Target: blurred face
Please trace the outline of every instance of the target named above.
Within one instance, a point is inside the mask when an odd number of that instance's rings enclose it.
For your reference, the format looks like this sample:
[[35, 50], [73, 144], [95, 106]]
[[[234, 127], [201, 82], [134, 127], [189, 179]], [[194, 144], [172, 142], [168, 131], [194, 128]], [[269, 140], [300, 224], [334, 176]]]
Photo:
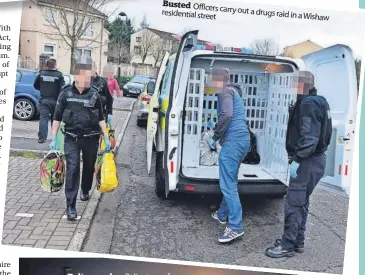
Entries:
[[292, 89], [296, 90], [297, 95], [303, 96], [304, 95], [309, 95], [309, 90], [313, 88], [314, 86], [314, 77], [312, 73], [307, 71], [300, 71], [293, 74]]
[[103, 77], [108, 78], [106, 79], [111, 79], [112, 78], [114, 74], [113, 75], [113, 71], [109, 70], [104, 70], [103, 73]]
[[227, 70], [223, 69], [213, 69], [213, 70], [212, 74], [210, 74], [206, 75], [206, 86], [209, 90], [210, 95], [211, 94], [215, 94], [221, 92], [225, 86], [226, 85], [228, 84], [229, 80], [229, 73]]
[[76, 70], [75, 73], [74, 77], [75, 85], [80, 92], [81, 92], [91, 87], [91, 84], [92, 70], [80, 69], [82, 70]]

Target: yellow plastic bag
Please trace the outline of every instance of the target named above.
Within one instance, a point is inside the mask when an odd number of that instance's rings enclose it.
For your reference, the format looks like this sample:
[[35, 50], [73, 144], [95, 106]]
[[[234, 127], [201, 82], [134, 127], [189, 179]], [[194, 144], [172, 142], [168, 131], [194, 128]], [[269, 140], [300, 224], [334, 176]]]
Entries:
[[98, 190], [102, 193], [107, 192], [112, 192], [118, 185], [118, 178], [116, 166], [114, 159], [114, 154], [112, 153], [105, 153], [103, 154], [98, 156], [98, 157], [95, 169], [97, 185]]
[[[115, 147], [116, 145], [115, 137], [114, 133], [115, 131], [108, 122], [107, 124], [106, 131], [107, 132], [106, 134], [108, 135], [111, 146], [110, 150], [111, 149], [112, 151]], [[105, 143], [103, 136], [101, 136], [100, 143], [100, 149], [101, 151], [105, 151], [106, 148]]]

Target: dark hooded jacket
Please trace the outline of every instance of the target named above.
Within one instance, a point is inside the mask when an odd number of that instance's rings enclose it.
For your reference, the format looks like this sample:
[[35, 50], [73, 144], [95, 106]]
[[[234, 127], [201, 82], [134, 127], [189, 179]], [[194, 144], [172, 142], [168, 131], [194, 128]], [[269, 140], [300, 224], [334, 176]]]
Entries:
[[299, 163], [303, 160], [313, 155], [319, 155], [326, 152], [331, 140], [332, 130], [332, 123], [329, 104], [325, 98], [317, 95], [317, 90], [313, 87], [307, 96], [299, 96], [295, 105], [289, 108], [289, 118], [286, 139], [286, 149], [289, 157]]
[[113, 98], [110, 93], [108, 88], [107, 81], [103, 78], [97, 75], [98, 76], [93, 77], [92, 80], [92, 84], [99, 90], [99, 94], [100, 94], [103, 106], [104, 112], [107, 114], [112, 114], [113, 106]]

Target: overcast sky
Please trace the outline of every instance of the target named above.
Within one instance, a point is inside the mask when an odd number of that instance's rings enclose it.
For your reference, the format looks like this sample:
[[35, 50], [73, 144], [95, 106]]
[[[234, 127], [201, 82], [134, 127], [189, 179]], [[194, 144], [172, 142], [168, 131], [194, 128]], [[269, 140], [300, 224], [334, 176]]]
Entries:
[[[126, 13], [128, 17], [133, 19], [135, 25], [137, 27], [145, 14], [150, 27], [165, 31], [179, 34], [186, 28], [199, 30], [199, 39], [206, 40], [216, 43], [220, 43], [225, 46], [240, 47], [249, 47], [254, 40], [267, 38], [274, 39], [281, 49], [287, 46], [295, 44], [309, 39], [323, 47], [327, 47], [336, 44], [344, 44], [351, 47], [355, 57], [361, 57], [363, 52], [365, 21], [364, 12], [343, 12], [324, 10], [290, 8], [281, 6], [274, 6], [232, 2], [224, 1], [224, 3], [215, 1], [205, 1], [210, 5], [243, 8], [282, 11], [284, 10], [298, 13], [309, 12], [330, 16], [329, 21], [319, 21], [299, 19], [290, 19], [274, 17], [270, 18], [263, 16], [258, 16], [239, 14], [217, 13], [216, 20], [207, 20], [188, 18], [162, 16], [162, 0], [117, 0], [107, 5], [109, 11], [117, 9], [117, 13], [122, 11]], [[168, 10], [174, 10], [174, 8], [168, 8]], [[196, 11], [207, 13], [207, 11]], [[181, 8], [180, 11], [187, 11]]]

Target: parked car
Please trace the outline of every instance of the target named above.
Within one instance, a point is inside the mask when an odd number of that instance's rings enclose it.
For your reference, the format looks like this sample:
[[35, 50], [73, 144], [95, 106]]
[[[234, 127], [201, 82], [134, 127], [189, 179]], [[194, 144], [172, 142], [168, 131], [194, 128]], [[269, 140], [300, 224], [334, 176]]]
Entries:
[[138, 107], [137, 124], [139, 126], [146, 126], [147, 124], [148, 115], [149, 111], [149, 103], [152, 96], [154, 92], [155, 82], [156, 81], [152, 80], [146, 85], [145, 86], [144, 90], [140, 95], [137, 103]]
[[136, 76], [134, 77], [122, 87], [124, 97], [125, 96], [134, 96], [138, 97], [142, 92], [147, 84], [152, 80], [156, 81], [155, 77], [149, 76]]
[[[34, 81], [39, 70], [17, 69], [16, 80], [16, 84], [14, 96], [14, 103], [13, 114], [14, 118], [19, 120], [28, 121], [34, 119], [39, 113], [38, 103], [39, 105], [40, 92], [33, 87]], [[64, 73], [65, 85], [72, 84], [74, 80], [74, 76], [68, 73]]]
[[40, 95], [39, 91], [34, 88], [33, 85], [36, 76], [39, 70], [17, 69], [16, 79], [16, 83], [14, 96], [14, 100], [13, 115], [16, 119], [26, 121], [32, 120], [39, 112], [38, 107], [38, 103]]
[[63, 73], [64, 78], [65, 82], [65, 85], [72, 85], [72, 84], [74, 81], [74, 75], [67, 73]]

